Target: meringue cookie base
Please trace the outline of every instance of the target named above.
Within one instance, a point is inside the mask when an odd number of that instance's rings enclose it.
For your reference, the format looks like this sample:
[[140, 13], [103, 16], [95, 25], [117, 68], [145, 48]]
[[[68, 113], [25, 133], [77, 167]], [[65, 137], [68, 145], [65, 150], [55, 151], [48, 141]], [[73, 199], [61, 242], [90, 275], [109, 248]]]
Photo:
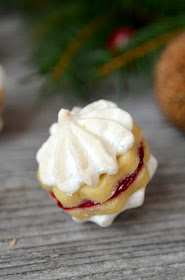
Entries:
[[[134, 193], [140, 189], [145, 187], [149, 181], [150, 177], [147, 166], [147, 163], [150, 157], [149, 147], [146, 141], [143, 138], [141, 144], [139, 144], [142, 134], [136, 132], [137, 136], [134, 136], [137, 140], [133, 147], [125, 154], [118, 159], [120, 169], [118, 174], [109, 176], [105, 174], [100, 179], [99, 185], [95, 188], [88, 187], [89, 192], [85, 198], [79, 201], [93, 201], [98, 202], [99, 195], [104, 196], [104, 200], [96, 205], [93, 205], [93, 207], [86, 207], [83, 209], [78, 206], [78, 202], [68, 206], [66, 202], [64, 194], [56, 187], [50, 187], [43, 185], [39, 177], [39, 170], [38, 173], [38, 178], [41, 184], [41, 186], [53, 193], [56, 198], [60, 203], [65, 212], [74, 217], [80, 220], [86, 220], [93, 216], [98, 215], [109, 215], [116, 214], [120, 213], [125, 206], [129, 197]], [[140, 161], [138, 153], [139, 146], [142, 145], [143, 149], [142, 167], [138, 172], [136, 177], [129, 187], [117, 196], [111, 199], [115, 192], [115, 187], [119, 181], [125, 178], [134, 172], [135, 172], [138, 165]], [[92, 199], [90, 195], [92, 194], [93, 188], [96, 195], [96, 200]], [[69, 202], [74, 200], [73, 196], [66, 197]], [[78, 192], [74, 195], [78, 197], [76, 198], [81, 198], [81, 194]], [[101, 188], [102, 184], [104, 188]], [[106, 180], [104, 183], [104, 178]], [[100, 187], [101, 192], [99, 190]], [[77, 207], [74, 206], [77, 205]]]
[[[110, 225], [117, 215], [121, 212], [127, 209], [130, 204], [129, 208], [139, 207], [143, 201], [141, 198], [141, 190], [144, 190], [152, 175], [154, 169], [156, 169], [156, 160], [150, 154], [150, 150], [147, 142], [143, 138], [141, 129], [134, 123], [133, 129], [132, 131], [134, 135], [135, 141], [131, 149], [118, 158], [119, 172], [114, 175], [110, 175], [104, 174], [100, 176], [100, 180], [97, 186], [93, 188], [86, 185], [82, 186], [80, 190], [71, 196], [67, 195], [59, 190], [57, 186], [47, 186], [41, 181], [38, 169], [38, 179], [42, 187], [50, 192], [52, 192], [58, 201], [64, 208], [62, 207], [67, 214], [71, 215], [74, 220], [79, 222], [92, 221], [97, 223], [101, 226], [106, 226]], [[141, 144], [142, 145], [144, 154], [142, 167], [137, 174], [136, 178], [127, 189], [114, 198], [110, 198], [115, 194], [115, 187], [119, 181], [125, 178], [134, 172], [137, 168], [140, 161], [138, 150]], [[78, 208], [78, 205], [84, 201], [91, 201], [99, 204], [88, 208]], [[133, 195], [139, 192], [140, 196]], [[136, 199], [131, 199], [132, 195]], [[144, 198], [144, 191], [143, 192], [143, 200]], [[135, 201], [138, 196], [139, 198]]]
[[[126, 210], [139, 207], [143, 204], [145, 195], [145, 187], [144, 187], [133, 193], [128, 199], [124, 207], [120, 212], [115, 214], [101, 215], [95, 215], [83, 220], [77, 219], [79, 218], [72, 217], [73, 221], [80, 223], [89, 222], [87, 221], [93, 222], [97, 224], [102, 227], [107, 227], [111, 225], [114, 220], [118, 215]], [[157, 161], [153, 155], [151, 155], [147, 163], [147, 166], [150, 177], [150, 179], [152, 178], [157, 168]]]
[[93, 222], [97, 224], [102, 227], [106, 227], [110, 226], [116, 217], [122, 212], [128, 209], [135, 208], [136, 208], [142, 205], [144, 201], [145, 189], [146, 188], [142, 188], [131, 195], [128, 199], [124, 207], [120, 212], [115, 214], [101, 215], [95, 215], [87, 219], [83, 220], [78, 219], [74, 217], [72, 217], [73, 221], [80, 223], [89, 222], [87, 221]]

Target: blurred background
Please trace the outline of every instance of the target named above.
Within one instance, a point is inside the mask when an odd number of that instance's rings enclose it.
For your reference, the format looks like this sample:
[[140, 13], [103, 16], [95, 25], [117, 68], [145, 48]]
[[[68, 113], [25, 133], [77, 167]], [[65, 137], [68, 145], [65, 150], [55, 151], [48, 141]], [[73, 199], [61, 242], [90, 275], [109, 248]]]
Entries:
[[[74, 97], [82, 101], [105, 97], [104, 93], [111, 89], [114, 98], [119, 98], [127, 95], [134, 84], [142, 77], [142, 84], [146, 86], [152, 86], [156, 89], [158, 102], [168, 119], [184, 129], [185, 115], [184, 95], [185, 89], [184, 73], [185, 65], [184, 35], [185, 19], [185, 1], [180, 0], [174, 1], [156, 1], [144, 0], [140, 1], [128, 0], [119, 0], [108, 2], [104, 1], [68, 0], [64, 1], [56, 0], [1, 0], [1, 19], [6, 15], [18, 16], [24, 27], [24, 39], [25, 43], [24, 47], [27, 57], [25, 63], [30, 66], [29, 73], [25, 73], [20, 77], [22, 82], [28, 81], [33, 83], [39, 78], [38, 102], [46, 101], [51, 97], [58, 95], [68, 98]], [[7, 51], [7, 47], [3, 48], [4, 43], [1, 39], [0, 53], [1, 63], [3, 63], [3, 56]], [[176, 105], [174, 115], [171, 115], [171, 105], [174, 101]], [[18, 37], [18, 28], [15, 28], [14, 36]], [[161, 51], [166, 48], [165, 54], [161, 56]], [[15, 40], [9, 48], [14, 48]], [[166, 47], [172, 43], [170, 50]], [[140, 92], [143, 88], [139, 84]]]

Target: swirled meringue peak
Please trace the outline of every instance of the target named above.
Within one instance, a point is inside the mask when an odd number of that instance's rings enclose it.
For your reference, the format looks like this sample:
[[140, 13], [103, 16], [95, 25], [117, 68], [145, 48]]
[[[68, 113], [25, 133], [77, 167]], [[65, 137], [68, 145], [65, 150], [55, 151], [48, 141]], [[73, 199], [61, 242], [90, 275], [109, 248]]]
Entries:
[[58, 123], [54, 123], [50, 129], [50, 136], [46, 142], [42, 145], [37, 154], [37, 160], [39, 164], [39, 175], [43, 184], [50, 186], [57, 186], [63, 192], [70, 195], [78, 191], [81, 186], [85, 184], [91, 187], [95, 187], [99, 181], [100, 174], [105, 174], [112, 175], [117, 173], [119, 169], [117, 158], [131, 148], [134, 142], [134, 137], [131, 131], [133, 127], [133, 121], [130, 114], [118, 108], [116, 104], [112, 102], [104, 100], [99, 100], [88, 105], [82, 109], [75, 106], [71, 112], [65, 109], [61, 109], [58, 115]]

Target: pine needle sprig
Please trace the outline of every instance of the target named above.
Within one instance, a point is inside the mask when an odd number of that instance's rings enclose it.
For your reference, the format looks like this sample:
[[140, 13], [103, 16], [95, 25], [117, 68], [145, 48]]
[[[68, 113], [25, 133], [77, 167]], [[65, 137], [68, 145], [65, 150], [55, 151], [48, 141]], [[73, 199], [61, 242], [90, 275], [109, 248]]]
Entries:
[[[118, 88], [122, 89], [121, 78], [126, 76], [148, 72], [151, 68], [158, 53], [164, 45], [185, 28], [185, 1], [179, 0], [174, 1], [164, 0], [143, 0], [139, 1], [131, 0], [117, 0], [108, 2], [104, 1], [94, 0], [90, 2], [85, 0], [13, 0], [0, 0], [7, 5], [19, 8], [27, 17], [33, 38], [31, 46], [33, 52], [30, 61], [34, 66], [35, 74], [45, 78], [46, 82], [45, 93], [47, 88], [48, 95], [58, 91], [63, 95], [74, 92], [77, 96], [84, 98], [89, 94], [90, 89], [94, 88], [98, 83], [105, 80], [108, 75], [113, 74], [117, 76], [118, 84]], [[107, 46], [107, 41], [111, 33], [121, 26], [130, 26], [135, 30], [135, 34], [129, 40], [129, 42], [116, 52], [112, 52]]]

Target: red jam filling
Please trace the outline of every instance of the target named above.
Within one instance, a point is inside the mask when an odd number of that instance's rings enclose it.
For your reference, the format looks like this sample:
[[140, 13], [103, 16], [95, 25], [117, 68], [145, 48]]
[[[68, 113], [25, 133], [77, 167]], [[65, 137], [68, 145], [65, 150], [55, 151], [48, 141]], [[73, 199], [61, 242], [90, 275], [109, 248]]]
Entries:
[[[143, 167], [144, 149], [142, 142], [138, 150], [139, 162], [138, 166], [134, 172], [132, 174], [121, 180], [120, 180], [116, 186], [116, 190], [113, 196], [106, 201], [113, 199], [128, 189], [131, 184], [135, 181], [137, 176], [139, 172], [142, 168]], [[80, 208], [89, 208], [100, 204], [102, 203], [97, 203], [90, 200], [85, 200], [81, 202], [81, 203], [74, 207], [65, 207], [60, 203], [52, 192], [49, 193], [49, 194], [52, 199], [54, 199], [53, 198], [57, 200], [58, 206], [66, 211], [68, 210], [72, 210]]]

